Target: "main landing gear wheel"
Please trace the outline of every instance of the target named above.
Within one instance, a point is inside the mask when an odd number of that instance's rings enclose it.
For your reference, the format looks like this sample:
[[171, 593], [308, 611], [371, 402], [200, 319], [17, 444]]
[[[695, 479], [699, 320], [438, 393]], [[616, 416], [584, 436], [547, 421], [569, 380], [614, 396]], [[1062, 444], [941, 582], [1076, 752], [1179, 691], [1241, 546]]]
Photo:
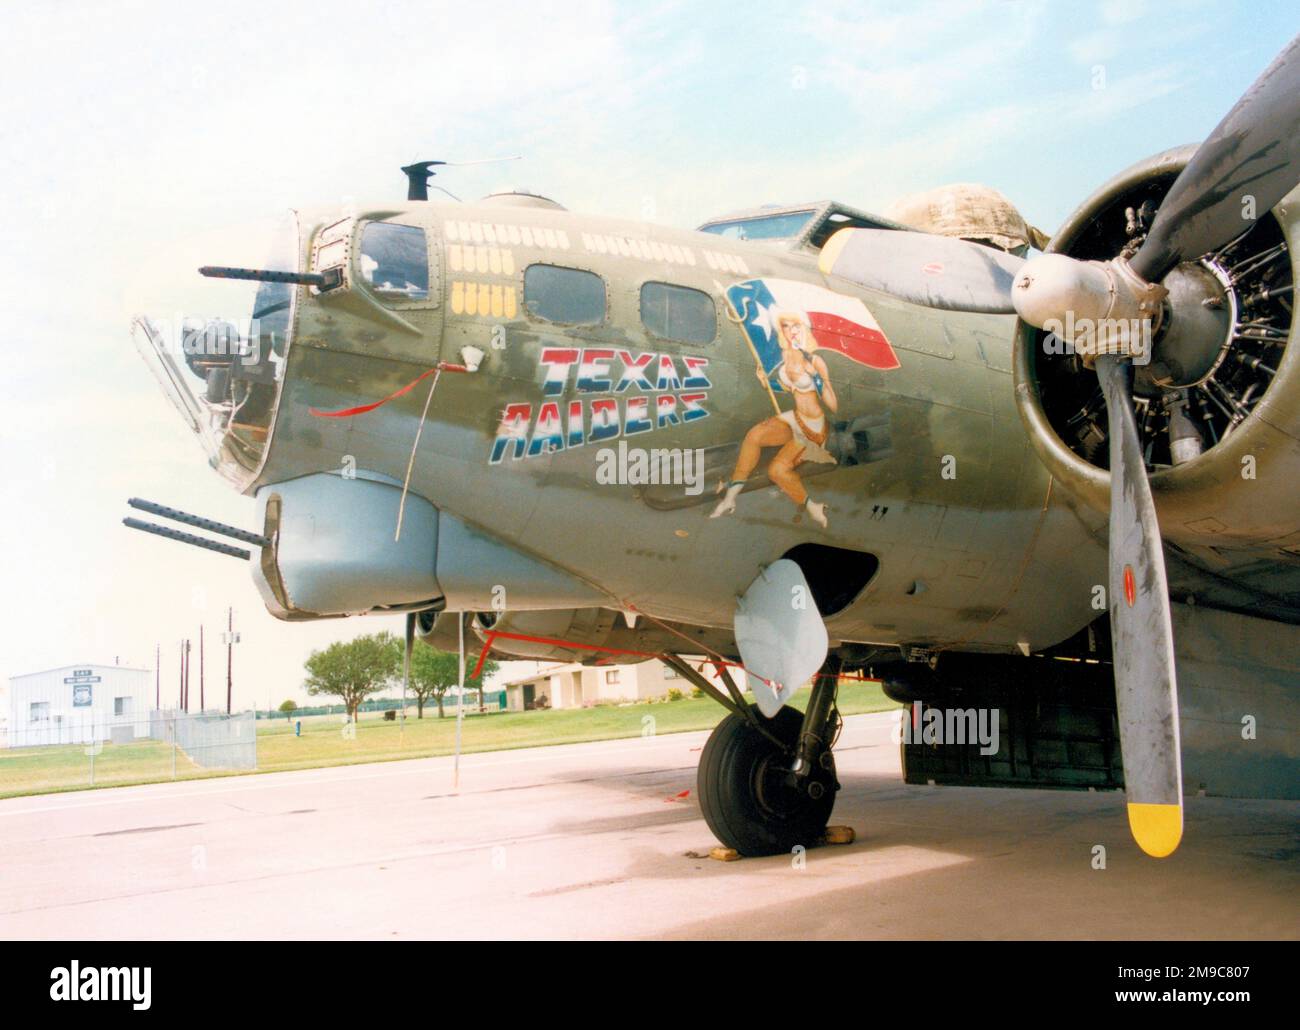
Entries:
[[698, 771], [698, 794], [706, 823], [721, 843], [747, 857], [788, 853], [796, 846], [812, 847], [822, 836], [834, 806], [837, 784], [833, 756], [827, 748], [814, 755], [807, 775], [796, 778], [790, 771], [803, 721], [802, 713], [785, 707], [772, 720], [759, 719], [763, 728], [787, 746], [784, 750], [741, 715], [732, 712], [719, 723], [703, 748]]

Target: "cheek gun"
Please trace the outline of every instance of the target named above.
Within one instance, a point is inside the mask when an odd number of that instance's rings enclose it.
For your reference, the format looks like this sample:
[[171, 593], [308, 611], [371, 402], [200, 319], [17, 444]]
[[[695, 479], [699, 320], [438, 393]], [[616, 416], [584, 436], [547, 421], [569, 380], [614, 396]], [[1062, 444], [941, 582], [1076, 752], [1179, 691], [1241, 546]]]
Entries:
[[[268, 547], [273, 542], [268, 537], [225, 524], [137, 498], [130, 498], [127, 504], [133, 508], [259, 547]], [[122, 521], [128, 527], [245, 560], [251, 557], [249, 550], [131, 517]]]

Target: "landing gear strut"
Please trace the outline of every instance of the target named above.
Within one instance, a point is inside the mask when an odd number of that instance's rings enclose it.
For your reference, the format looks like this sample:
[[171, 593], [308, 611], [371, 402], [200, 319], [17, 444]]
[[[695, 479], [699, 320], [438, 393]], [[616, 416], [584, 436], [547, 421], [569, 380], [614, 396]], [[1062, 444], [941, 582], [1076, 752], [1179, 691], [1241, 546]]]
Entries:
[[822, 837], [833, 808], [838, 785], [831, 745], [840, 720], [834, 704], [841, 661], [831, 655], [814, 682], [806, 713], [783, 707], [772, 720], [763, 718], [741, 695], [724, 668], [720, 672], [730, 698], [674, 655], [665, 660], [730, 711], [705, 744], [698, 769], [698, 792], [705, 821], [721, 843], [748, 857], [788, 853], [796, 846], [810, 847]]

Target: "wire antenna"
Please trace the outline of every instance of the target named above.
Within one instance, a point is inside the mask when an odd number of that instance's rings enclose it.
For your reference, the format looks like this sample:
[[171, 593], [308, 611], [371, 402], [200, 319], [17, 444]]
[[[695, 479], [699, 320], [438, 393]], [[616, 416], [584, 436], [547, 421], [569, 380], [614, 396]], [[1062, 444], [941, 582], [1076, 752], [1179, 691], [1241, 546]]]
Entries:
[[[433, 170], [438, 167], [461, 167], [482, 164], [521, 160], [521, 155], [507, 156], [456, 162], [436, 160], [421, 161], [402, 167], [401, 171], [407, 176], [408, 184], [407, 200], [412, 201], [427, 201], [430, 181], [437, 173]], [[441, 187], [435, 187], [451, 196], [455, 197]]]

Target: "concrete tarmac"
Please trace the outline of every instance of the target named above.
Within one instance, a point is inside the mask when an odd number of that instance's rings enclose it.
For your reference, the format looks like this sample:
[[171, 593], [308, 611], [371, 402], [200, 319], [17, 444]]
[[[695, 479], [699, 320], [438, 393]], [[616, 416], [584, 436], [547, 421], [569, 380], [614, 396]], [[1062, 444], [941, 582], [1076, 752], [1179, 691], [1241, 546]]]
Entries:
[[[0, 800], [0, 938], [846, 938], [1295, 938], [1300, 935], [1300, 803], [1189, 798], [1182, 848], [1163, 862], [1143, 856], [1129, 838], [1122, 794], [905, 786], [890, 733], [895, 713], [848, 717], [837, 752], [842, 789], [832, 821], [856, 829], [856, 844], [812, 849], [807, 854], [723, 863], [703, 857], [714, 844], [695, 799], [695, 770], [706, 732], [472, 755], [461, 759], [460, 790], [454, 790], [450, 757]], [[1093, 868], [1098, 845], [1105, 848], [1105, 869]]]

